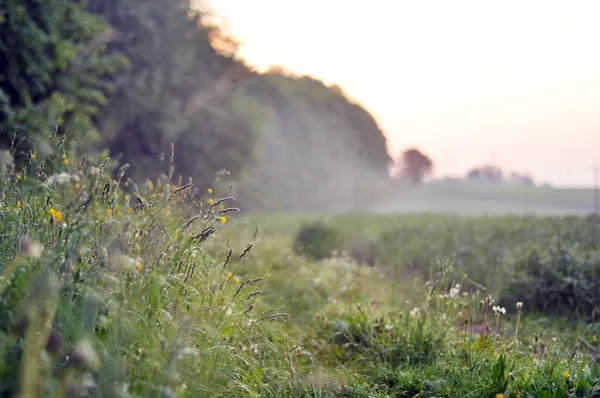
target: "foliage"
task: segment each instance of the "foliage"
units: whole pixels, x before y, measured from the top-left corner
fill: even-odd
[[[256,164],[246,170],[236,187],[241,204],[245,209],[260,210],[333,210],[338,211],[350,208],[362,207],[373,185],[388,178],[387,166],[390,161],[386,148],[386,139],[371,115],[359,105],[351,102],[338,88],[325,86],[322,82],[309,77],[297,77],[272,71],[253,79],[243,86],[236,95],[241,102],[257,103],[262,109],[258,139],[256,145]]]
[[[158,175],[161,171],[156,165],[156,160],[164,153],[169,153],[172,142],[178,155],[174,171],[186,180],[190,177],[206,188],[212,181],[216,172],[225,168],[235,175],[252,159],[254,136],[251,123],[247,123],[234,112],[229,97],[235,80],[253,76],[247,67],[230,54],[234,49],[223,48],[224,42],[218,31],[206,22],[204,12],[193,8],[190,1],[127,0],[115,2],[93,0],[87,2],[87,9],[103,18],[119,33],[120,39],[106,46],[109,53],[122,52],[130,59],[131,67],[126,73],[113,76],[118,89],[109,99],[107,106],[95,120],[113,157],[122,156],[122,160],[131,165],[130,176],[137,181],[143,181],[146,177]],[[218,42],[222,51],[217,51],[213,42]]]
[[[427,283],[410,287],[376,267],[361,267],[341,256],[317,261],[296,256],[282,245],[281,236],[264,236],[259,245],[255,230],[249,245],[241,224],[235,222],[229,200],[212,191],[194,196],[194,186],[175,186],[165,177],[138,185],[123,176],[127,169],[102,158],[89,158],[84,162],[69,158],[59,137],[51,140],[55,157],[30,158],[22,171],[6,167],[0,187],[0,232],[4,237],[0,245],[0,391],[3,396],[149,396],[305,396],[324,397],[347,396],[494,396],[498,393],[513,396],[593,396],[597,394],[600,369],[590,361],[587,353],[548,336],[543,356],[531,352],[521,330],[506,317],[487,315],[492,303],[487,299],[484,312],[479,293],[465,294],[462,283],[445,290],[455,274],[449,262],[437,263]],[[380,220],[370,216],[335,221],[333,225],[359,228],[366,236],[375,237]],[[52,162],[60,170],[45,181],[37,179],[37,170]],[[466,330],[487,317],[492,327],[473,335]],[[131,195],[122,191],[128,183]],[[252,257],[251,268],[243,264]]]
[[[338,246],[338,238],[336,230],[321,221],[319,221],[302,226],[298,232],[295,239],[293,248],[296,253],[306,255],[315,260],[320,260],[331,256]]]
[[[402,152],[398,159],[395,161],[394,168],[394,174],[400,178],[405,179],[413,183],[421,183],[426,176],[430,175],[433,169],[433,162],[429,157],[413,147]]]
[[[173,186],[171,181],[159,180],[134,189],[137,200],[122,192],[124,167],[113,173],[115,165],[106,162],[60,162],[68,158],[59,139],[54,138],[54,152],[63,152],[64,156],[30,159],[23,171],[9,170],[2,176],[0,210],[2,242],[0,299],[0,395],[29,397],[46,396],[108,396],[115,397],[167,395],[188,396],[211,395],[240,396],[251,390],[257,395],[268,394],[270,388],[266,383],[279,377],[257,363],[259,353],[242,349],[262,342],[261,329],[263,321],[283,316],[275,313],[260,314],[263,307],[254,297],[262,279],[243,279],[238,273],[250,249],[232,255],[222,243],[221,230],[232,210],[225,199],[205,197],[201,203],[190,202],[190,186]],[[36,171],[42,164],[59,163],[60,172],[43,182],[36,179]],[[187,220],[186,212],[195,208],[195,216]]]
[[[112,82],[104,78],[125,66],[124,60],[117,51],[109,55],[102,52],[102,45],[112,37],[112,33],[103,22],[85,11],[79,2],[68,0],[29,1],[9,0],[0,5],[0,145],[4,148],[13,148],[17,163],[21,164],[29,155],[30,151],[47,153],[51,148],[48,141],[52,132],[60,136],[69,135],[83,143],[93,144],[94,132],[91,117],[108,102],[106,96],[112,88]]]

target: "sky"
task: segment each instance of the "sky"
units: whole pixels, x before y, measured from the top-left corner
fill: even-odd
[[[209,0],[210,5],[226,25],[229,32],[241,43],[239,55],[260,71],[277,64],[295,73],[312,75],[328,84],[338,84],[350,98],[365,107],[375,118],[387,137],[389,151],[392,156],[405,148],[415,146],[434,159],[436,175],[462,175],[471,167],[485,163],[494,163],[506,170],[531,173],[538,182],[548,182],[558,186],[588,186],[594,184],[594,166],[600,164],[600,2],[596,0],[452,0],[302,0]]]

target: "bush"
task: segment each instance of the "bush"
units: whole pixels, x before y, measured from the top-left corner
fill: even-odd
[[[509,260],[505,268],[506,281],[502,296],[502,304],[511,307],[517,300],[526,303],[527,310],[543,313],[549,315],[564,315],[588,321],[600,320],[600,255],[597,251],[583,250],[575,244],[560,248],[550,247],[542,249],[536,246],[523,250]]]
[[[338,235],[335,229],[327,225],[322,221],[318,221],[313,223],[303,225],[298,232],[293,246],[293,250],[297,254],[305,255],[315,260],[320,260],[329,257],[338,247]]]

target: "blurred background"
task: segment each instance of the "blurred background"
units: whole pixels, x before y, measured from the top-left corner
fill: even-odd
[[[329,1],[221,0],[186,2],[89,0],[83,11],[75,2],[11,3],[3,6],[0,99],[0,141],[5,149],[17,145],[17,164],[30,152],[49,152],[48,137],[54,133],[68,135],[81,153],[106,153],[131,165],[130,175],[140,180],[163,172],[155,160],[175,147],[176,174],[201,186],[212,185],[219,171],[221,184],[230,185],[244,210],[256,212],[301,211],[340,211],[415,212],[587,214],[598,210],[596,190],[600,128],[600,55],[594,46],[600,30],[595,18],[600,12],[599,2],[509,1],[498,3],[471,1]],[[11,14],[11,7],[29,11],[25,14]]]

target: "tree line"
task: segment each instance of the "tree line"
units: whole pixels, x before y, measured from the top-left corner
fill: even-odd
[[[175,146],[175,173],[203,188],[213,184],[218,171],[225,170],[247,207],[275,206],[281,208],[322,208],[357,190],[366,179],[386,178],[389,161],[384,135],[370,114],[358,104],[353,103],[336,87],[329,87],[315,79],[274,70],[262,74],[256,72],[237,56],[237,43],[209,21],[210,11],[188,0],[174,2],[167,0],[54,0],[36,1],[6,0],[0,7],[0,145],[11,152],[18,167],[34,152],[39,157],[49,154],[51,137],[64,138],[66,151],[90,154],[108,152],[110,156],[130,165],[129,177],[140,180],[162,173],[156,161]]]

